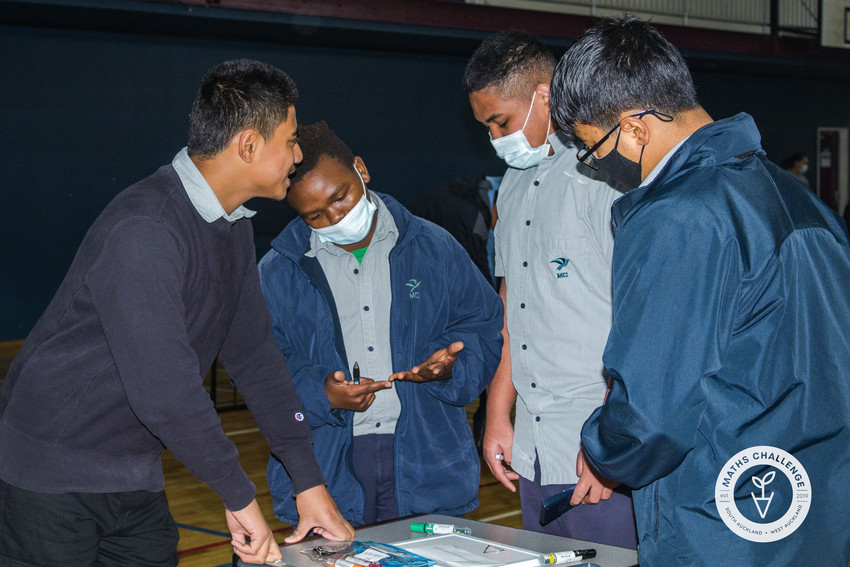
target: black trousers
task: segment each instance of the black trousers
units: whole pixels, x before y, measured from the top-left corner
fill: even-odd
[[[364,515],[363,524],[368,525],[374,523],[397,518],[394,472],[394,434],[367,434],[353,437],[354,470],[355,476],[364,489],[365,495]]]
[[[176,525],[169,511],[165,493],[141,491],[102,494],[82,493],[48,494],[23,490],[0,480],[0,567],[26,567],[43,566],[86,567],[97,566],[172,567],[177,565],[177,544],[179,537]]]

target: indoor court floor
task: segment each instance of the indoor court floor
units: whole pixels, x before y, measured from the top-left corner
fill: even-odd
[[[200,483],[178,462],[166,452],[163,457],[167,494],[171,510],[180,532],[179,554],[181,567],[214,567],[231,565],[232,551],[224,517],[224,509],[220,499],[205,485]],[[291,532],[291,526],[273,518],[271,500],[265,478],[266,465],[269,454],[268,445],[247,410],[237,410],[220,413],[224,430],[238,447],[242,466],[257,487],[257,499],[280,544]],[[479,495],[480,507],[465,517],[476,520],[514,527],[522,527],[518,493],[511,493],[495,480],[483,461]],[[470,406],[468,412],[470,419],[475,406]]]
[[[226,526],[223,504],[218,496],[209,488],[195,479],[189,471],[166,451],[163,456],[166,490],[172,514],[178,525],[180,536],[178,548],[179,564],[186,567],[207,567],[230,566],[232,562],[231,538]],[[279,544],[291,533],[291,526],[274,518],[271,500],[265,476],[266,466],[270,449],[247,409],[219,412],[224,430],[239,449],[241,465],[257,487],[257,500],[276,535]],[[513,527],[521,527],[521,513],[518,493],[511,493],[495,480],[483,461],[479,494],[480,507],[465,517],[472,519]],[[0,385],[20,347],[21,341],[0,343]],[[219,369],[215,399],[228,401],[235,398],[226,375]],[[470,422],[478,402],[466,408]]]

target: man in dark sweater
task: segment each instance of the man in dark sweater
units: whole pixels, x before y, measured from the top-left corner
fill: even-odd
[[[237,450],[225,435],[202,380],[216,356],[224,364],[278,458],[293,477],[300,522],[287,543],[300,540],[311,530],[332,539],[348,539],[355,535],[326,490],[312,450],[311,435],[283,357],[273,337],[257,274],[249,211],[241,205],[251,197],[285,198],[294,163],[301,160],[295,111],[296,86],[282,71],[255,61],[242,60],[223,63],[208,71],[191,110],[188,144],[170,163],[116,196],[88,231],[59,290],[27,339],[0,391],[0,565],[176,565],[177,529],[167,507],[160,456],[166,447],[198,478],[222,496],[235,551],[245,562],[260,563],[281,558],[280,552],[254,498],[255,488],[239,465]]]

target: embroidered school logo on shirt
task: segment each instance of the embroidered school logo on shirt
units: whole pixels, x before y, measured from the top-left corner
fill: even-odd
[[[551,260],[550,263],[557,264],[556,277],[559,278],[565,278],[569,275],[567,271],[563,271],[568,264],[570,260],[566,258],[561,257]]]
[[[419,299],[420,297],[419,291],[417,291],[422,281],[414,279],[410,279],[405,285],[410,288],[409,293],[409,297],[412,299]]]

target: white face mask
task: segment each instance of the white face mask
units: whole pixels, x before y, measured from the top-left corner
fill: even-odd
[[[805,174],[807,173],[809,169],[809,165],[807,164],[802,164],[800,168],[800,174]]]
[[[536,90],[532,97],[532,102],[522,128],[512,134],[495,139],[490,140],[498,156],[506,162],[508,166],[518,169],[526,169],[538,165],[542,159],[548,155],[550,148],[548,140],[536,148],[532,148],[523,131],[530,117]],[[551,125],[551,112],[547,124],[547,134]]]
[[[359,201],[340,221],[333,225],[321,228],[311,228],[322,242],[343,245],[357,243],[364,239],[371,229],[373,216],[377,206],[367,199],[367,190],[364,182],[355,166],[355,170],[360,178],[363,189],[363,195]]]

